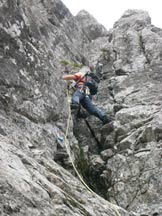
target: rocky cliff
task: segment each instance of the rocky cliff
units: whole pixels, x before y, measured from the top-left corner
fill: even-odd
[[[151,20],[147,12],[143,11],[129,10],[114,24],[114,28],[108,31],[86,12],[82,10],[75,18],[60,0],[41,1],[35,0],[28,1],[22,0],[0,0],[0,163],[0,213],[4,216],[32,215],[57,216],[65,215],[114,216],[119,214],[123,216],[138,215],[155,216],[162,215],[161,205],[162,201],[161,189],[162,185],[161,151],[162,147],[161,142],[162,138],[161,133],[162,128],[161,121],[161,60],[162,56],[161,51],[162,30],[151,25]],[[95,64],[98,62],[103,63],[103,69],[100,73],[101,80],[98,96],[94,98],[94,102],[114,119],[115,130],[110,133],[108,126],[102,127],[101,123],[94,117],[90,116],[85,119],[78,119],[78,123],[71,121],[67,142],[79,171],[83,176],[86,182],[100,197],[88,191],[80,182],[74,172],[63,141],[67,126],[68,110],[66,91],[66,84],[61,78],[66,65],[76,71],[79,65]]]

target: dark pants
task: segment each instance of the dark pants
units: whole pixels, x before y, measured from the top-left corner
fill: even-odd
[[[103,121],[105,114],[104,112],[103,112],[99,109],[92,103],[92,99],[91,96],[89,96],[84,93],[83,93],[79,91],[81,90],[77,89],[72,98],[72,106],[76,107],[75,108],[79,107],[79,103],[80,104],[91,114],[95,116],[101,120],[102,121]]]

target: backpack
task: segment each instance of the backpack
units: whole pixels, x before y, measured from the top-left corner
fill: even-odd
[[[97,94],[98,90],[98,85],[100,81],[100,80],[96,74],[92,72],[90,73],[86,73],[84,76],[86,77],[86,81],[85,86],[87,86],[89,88],[91,96],[92,95],[93,95]]]

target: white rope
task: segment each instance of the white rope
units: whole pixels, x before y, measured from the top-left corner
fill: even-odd
[[[89,191],[93,194],[101,199],[103,197],[101,197],[90,188],[85,182],[83,178],[78,171],[75,165],[69,149],[68,146],[67,142],[67,138],[70,126],[71,115],[71,111],[69,97],[69,93],[67,88],[67,92],[68,108],[68,116],[67,125],[66,129],[64,142],[66,149],[66,150],[68,154],[73,167],[78,177],[82,183],[87,189]],[[118,210],[116,205],[115,205],[104,199],[104,201],[108,202],[108,203],[115,211],[118,216],[122,216],[121,215]]]

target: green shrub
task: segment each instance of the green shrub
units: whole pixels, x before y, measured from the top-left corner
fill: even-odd
[[[101,50],[103,53],[108,52],[108,49],[104,48],[101,49]]]
[[[71,67],[72,66],[76,68],[81,68],[82,66],[82,64],[75,63],[71,63]]]
[[[83,65],[78,63],[72,62],[70,62],[66,60],[61,60],[60,63],[65,66],[69,65],[70,66],[74,67],[75,68],[81,68],[82,66]]]
[[[88,160],[87,160],[84,152],[82,148],[80,146],[80,151],[78,156],[76,160],[75,161],[75,162],[77,166],[77,168],[85,180],[86,181],[88,177],[89,169],[89,164]]]
[[[71,63],[66,60],[62,60],[59,62],[65,66],[70,64]]]

